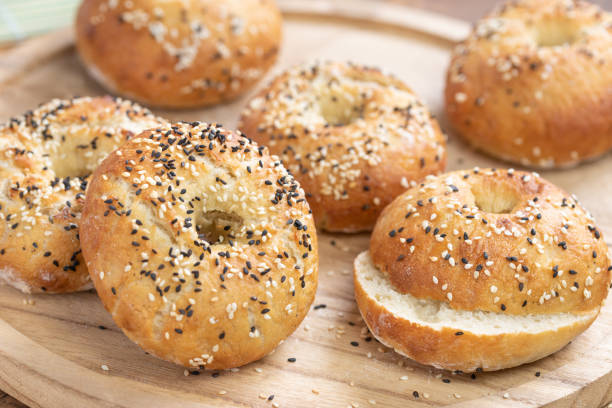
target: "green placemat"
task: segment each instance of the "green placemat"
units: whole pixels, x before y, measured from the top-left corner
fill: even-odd
[[[52,30],[71,25],[73,21],[75,12],[80,0],[0,0],[0,43],[11,42],[21,40],[30,36],[44,33]]]

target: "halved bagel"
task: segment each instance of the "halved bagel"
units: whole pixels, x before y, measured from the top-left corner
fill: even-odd
[[[512,315],[493,312],[454,310],[445,303],[437,300],[419,299],[407,293],[402,294],[393,287],[388,279],[372,262],[369,251],[364,251],[354,261],[355,297],[362,315],[371,332],[379,341],[397,352],[418,362],[439,368],[472,372],[477,370],[492,371],[516,366],[540,359],[559,350],[591,325],[599,313],[599,308],[580,314],[565,313],[526,315]]]
[[[475,168],[429,177],[420,185],[406,191],[383,210],[373,230],[368,253],[358,256],[355,265],[355,288],[358,305],[367,324],[379,340],[416,361],[445,369],[466,371],[503,369],[530,362],[557,351],[588,327],[596,317],[607,296],[611,270],[607,246],[593,218],[575,198],[536,174],[513,170]]]

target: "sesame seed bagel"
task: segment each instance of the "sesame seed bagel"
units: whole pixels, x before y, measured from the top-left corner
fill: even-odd
[[[181,108],[210,105],[234,99],[257,82],[276,60],[281,40],[281,14],[273,0],[83,0],[76,21],[76,44],[82,60],[94,78],[111,91],[154,106]]]
[[[287,168],[291,171],[304,187],[318,227],[329,231],[352,232],[371,230],[381,210],[398,195],[427,175],[443,171],[446,163],[445,139],[435,119],[407,85],[400,80],[377,69],[351,64],[328,62],[295,67],[279,76],[250,102],[242,115],[239,128],[250,137],[269,147],[272,153],[279,155]]]
[[[264,147],[259,147],[241,134],[203,123],[180,123],[145,132],[108,157],[94,173],[85,202],[81,236],[83,251],[92,279],[103,304],[126,335],[146,351],[158,357],[187,367],[221,369],[240,366],[263,357],[294,331],[305,316],[313,300],[317,285],[318,261],[316,232],[313,219],[301,188],[280,163],[270,156]]]
[[[582,1],[552,0],[511,1],[478,22],[470,36],[454,50],[447,76],[445,96],[447,116],[455,130],[470,144],[480,150],[503,160],[539,168],[567,167],[602,155],[612,149],[612,42],[612,15],[589,3]]]
[[[89,176],[103,158],[131,137],[150,127],[159,125],[163,120],[155,117],[149,111],[130,102],[107,97],[54,100],[18,118],[14,118],[0,127],[0,229],[0,284],[8,284],[27,293],[62,293],[92,288],[81,254],[79,240],[79,228],[82,206]]]
[[[607,246],[591,217],[573,197],[535,174],[510,170],[486,170],[472,169],[429,178],[420,186],[406,191],[383,211],[373,231],[369,251],[359,256],[355,263],[356,298],[363,316],[375,336],[404,354],[420,362],[447,369],[469,371],[507,368],[537,359],[560,349],[594,321],[607,294],[610,274]]]

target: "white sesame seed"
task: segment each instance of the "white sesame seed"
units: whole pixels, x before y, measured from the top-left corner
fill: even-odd
[[[457,92],[455,95],[455,101],[458,103],[462,103],[466,101],[467,100],[467,96],[465,93],[461,92]]]

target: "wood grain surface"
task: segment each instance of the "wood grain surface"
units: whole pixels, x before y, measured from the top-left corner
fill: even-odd
[[[311,312],[302,326],[273,355],[233,373],[225,371],[213,379],[210,372],[185,378],[181,368],[150,358],[125,338],[106,314],[93,293],[58,296],[26,296],[7,288],[0,288],[0,387],[30,406],[191,406],[203,402],[208,406],[303,406],[367,406],[374,401],[380,406],[514,406],[599,407],[612,400],[612,355],[609,338],[612,333],[612,311],[610,305],[591,329],[559,353],[526,366],[497,373],[479,374],[476,379],[420,366],[393,353],[370,338],[354,304],[350,274],[352,257],[367,246],[367,236],[321,236],[321,282],[315,305],[326,305]],[[276,72],[293,63],[314,58],[345,59],[382,66],[406,80],[441,117],[443,79],[453,35],[461,35],[468,27],[454,20],[435,20],[458,25],[450,33],[447,24],[424,35],[413,26],[402,28],[402,21],[414,21],[414,14],[403,19],[396,8],[386,9],[379,5],[407,3],[431,9],[442,8],[449,15],[472,18],[482,15],[491,5],[488,1],[457,2],[450,0],[429,1],[391,0],[376,6],[376,23],[366,23],[357,6],[348,19],[317,17],[327,9],[317,9],[305,16],[294,7],[287,17],[286,42]],[[10,58],[0,57],[0,121],[49,99],[104,92],[85,75],[70,44],[72,40],[68,32],[59,32],[7,52]],[[601,183],[602,174],[612,174],[611,156],[571,171],[542,173],[545,177],[574,193],[596,216],[609,244],[612,237],[612,186]],[[232,104],[204,111],[158,112],[172,118],[218,121],[232,127],[246,97]],[[449,145],[450,169],[503,165],[467,149],[450,135]],[[25,406],[0,391],[0,408]],[[300,1],[279,1],[299,8]],[[380,21],[392,15],[390,25]],[[296,363],[287,363],[289,357],[297,358]],[[19,373],[19,381],[10,378]]]
[[[379,1],[393,3],[431,11],[467,21],[474,21],[481,17],[491,9],[491,7],[499,2],[498,0],[377,0]],[[591,2],[599,5],[607,10],[612,10],[612,0],[590,0]]]

